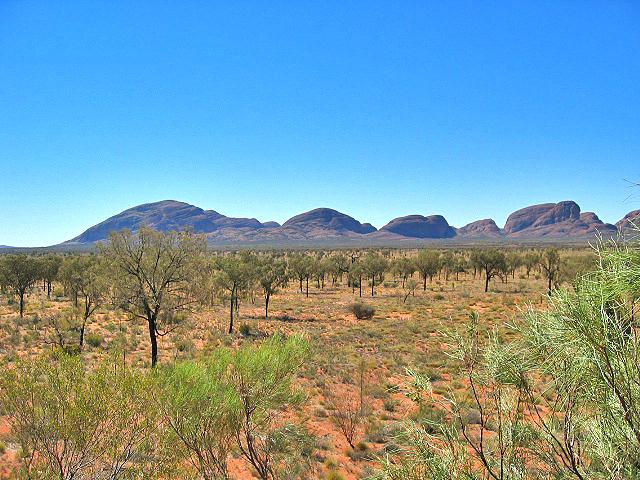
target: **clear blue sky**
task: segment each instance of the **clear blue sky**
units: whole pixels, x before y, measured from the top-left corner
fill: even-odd
[[[181,200],[228,215],[280,221],[317,206],[332,207],[380,227],[394,216],[441,213],[455,226],[490,216],[501,225],[511,211],[533,203],[572,199],[611,223],[640,206],[640,190],[626,182],[640,180],[640,3],[632,1],[506,1],[502,2],[250,1],[53,1],[1,0],[0,9],[0,244],[28,246],[54,244],[71,238],[89,226],[132,205],[165,199]]]

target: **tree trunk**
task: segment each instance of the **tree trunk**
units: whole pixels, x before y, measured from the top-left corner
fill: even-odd
[[[309,295],[309,277],[307,277],[306,280],[306,296],[308,299]]]
[[[24,306],[24,298],[25,292],[23,291],[22,290],[19,294],[20,299],[19,304],[19,310],[20,318],[23,318]]]
[[[86,323],[86,318],[85,318],[82,324],[80,331],[80,336],[79,343],[80,349],[82,349],[84,344],[84,340]]]
[[[157,338],[156,331],[156,325],[155,318],[148,319],[148,326],[150,338],[151,346],[151,367],[155,368],[157,364],[158,352]]]
[[[234,308],[235,292],[235,287],[232,291],[230,302],[230,320],[228,333],[231,334],[233,333]]]
[[[265,297],[265,319],[268,319],[268,307],[270,298],[270,294],[268,292]]]
[[[423,278],[423,290],[426,291],[427,276],[425,275]]]
[[[371,293],[372,298],[374,295],[375,278],[375,275],[372,276]]]
[[[485,285],[485,293],[488,292],[488,289],[490,277],[489,274],[486,274]]]

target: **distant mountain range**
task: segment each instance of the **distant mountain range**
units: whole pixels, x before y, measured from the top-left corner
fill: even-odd
[[[211,245],[386,245],[416,243],[431,241],[459,243],[471,242],[530,241],[570,242],[593,239],[596,233],[608,238],[640,221],[640,210],[632,211],[615,225],[602,222],[595,213],[589,212],[582,213],[578,204],[572,201],[566,201],[530,206],[511,213],[502,229],[491,219],[482,219],[459,228],[452,227],[442,215],[410,215],[396,218],[378,230],[371,224],[361,222],[345,214],[329,208],[319,208],[295,216],[280,225],[276,222],[261,222],[254,218],[237,218],[227,217],[213,210],[205,210],[189,204],[172,200],[167,200],[137,206],[126,210],[90,228],[62,245],[67,247],[89,245],[107,239],[110,232],[127,228],[134,231],[145,225],[162,231],[190,229],[206,235]]]

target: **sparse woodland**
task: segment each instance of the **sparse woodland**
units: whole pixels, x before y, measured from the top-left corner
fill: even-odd
[[[256,251],[210,251],[203,236],[187,232],[163,233],[144,228],[137,233],[117,232],[92,253],[10,253],[0,256],[0,478],[63,479],[197,478],[202,479],[472,479],[631,479],[640,476],[640,372],[637,316],[640,296],[640,251],[636,245],[612,242],[592,248],[497,248]]]

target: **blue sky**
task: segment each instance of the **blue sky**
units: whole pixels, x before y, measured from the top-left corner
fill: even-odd
[[[640,6],[637,2],[595,1],[504,2],[248,1],[209,2],[157,0],[129,2],[1,0],[0,15],[0,244],[27,246],[47,245],[67,240],[93,224],[132,205],[165,199],[178,199],[231,216],[248,216],[281,222],[295,214],[320,206],[332,207],[380,227],[395,216],[442,213],[455,227],[488,216],[502,225],[509,213],[529,204],[572,199],[611,223],[640,206],[640,191],[627,182],[640,180]]]

